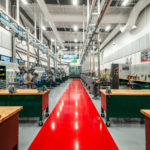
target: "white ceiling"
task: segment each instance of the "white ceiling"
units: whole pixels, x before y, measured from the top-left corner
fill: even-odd
[[[75,25],[79,26],[78,27],[78,28],[83,29],[83,20],[85,23],[85,30],[86,28],[86,20],[87,22],[86,13],[87,15],[86,10],[87,12],[86,6],[82,6],[64,5],[52,4],[48,4],[47,6],[49,11],[53,17],[53,18],[56,28],[71,28]],[[127,21],[130,13],[132,9],[132,7],[124,7],[120,6],[116,5],[118,6],[111,6],[108,11],[102,22],[102,24],[98,27],[101,29],[106,29],[104,28],[108,25],[111,25],[112,30],[119,24],[125,24]],[[29,17],[34,21],[34,13],[38,14],[37,15],[37,24],[39,27],[40,21],[41,11],[37,4],[33,4],[27,5],[26,6],[21,3],[21,7],[25,10]],[[63,42],[68,41],[74,41],[74,39],[79,39],[77,40],[83,42],[83,33],[81,32],[77,32],[59,31],[60,36],[63,41]],[[50,41],[51,38],[55,39],[54,34],[51,32],[53,31],[44,31],[44,33]],[[109,34],[109,32],[102,32],[100,33],[101,37],[101,40],[104,41],[104,40]],[[74,46],[80,46],[81,48],[81,44],[73,43],[75,44],[68,44],[70,43],[64,45],[69,47]],[[49,28],[49,24],[45,21],[43,22],[44,26]],[[27,25],[31,24],[27,20],[23,20],[26,22],[26,26]],[[119,3],[122,0],[118,0]],[[94,19],[93,22],[95,21]]]

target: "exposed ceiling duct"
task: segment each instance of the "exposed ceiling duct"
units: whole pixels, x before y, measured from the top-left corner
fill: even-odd
[[[120,32],[120,29],[123,25],[118,24],[114,29],[105,40],[102,44],[101,47],[102,50],[112,39],[114,37]]]
[[[139,0],[141,1],[137,1],[139,2],[135,5],[130,14],[127,24],[121,28],[120,29],[121,33],[122,32],[130,31],[132,28],[136,23],[138,17],[142,10],[150,4],[150,0]]]
[[[124,26],[120,24],[115,27],[114,29],[104,41],[101,46],[101,50],[117,35],[120,31],[122,32],[126,32],[131,30],[132,28],[136,23],[138,17],[142,10],[150,4],[150,1],[146,0],[140,0],[134,7],[131,12],[129,16],[129,18],[127,24]]]
[[[56,38],[60,44],[63,49],[65,49],[64,45],[63,44],[62,40],[60,36],[54,23],[52,15],[50,14],[46,5],[44,1],[45,0],[37,0],[37,2],[40,8],[44,15],[45,19],[49,24],[53,31]]]

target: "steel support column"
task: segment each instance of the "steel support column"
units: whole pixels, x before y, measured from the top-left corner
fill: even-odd
[[[16,7],[17,7],[16,11],[17,9],[16,14],[16,19],[19,24],[19,20],[20,8],[19,10],[20,5],[19,0],[16,0]]]
[[[28,28],[27,37],[27,68],[28,72],[27,77],[27,82],[30,82],[31,81],[29,72],[30,66],[30,30]]]
[[[16,63],[16,39],[13,35],[12,37],[12,62],[15,63]]]
[[[40,39],[42,43],[43,41],[43,28],[42,30],[43,24],[43,15],[41,13],[41,17],[40,24],[41,32]]]
[[[48,56],[47,60],[48,62],[47,61],[48,67],[48,75],[50,75],[50,49],[48,48]],[[50,46],[50,42],[48,42],[48,47],[51,47]]]
[[[95,74],[95,53],[93,48],[93,71]]]
[[[100,80],[100,38],[98,34],[98,74]]]
[[[92,65],[91,52],[91,48],[89,52],[90,58],[90,73],[92,73]]]
[[[5,6],[6,12],[8,15],[9,11],[9,0],[5,0]]]
[[[55,69],[57,69],[57,60],[56,47],[56,38],[55,40]]]
[[[37,63],[39,66],[40,62],[40,57],[39,52],[40,52],[38,48],[37,50]]]
[[[37,39],[37,27],[36,16],[36,12],[34,12],[34,35]]]

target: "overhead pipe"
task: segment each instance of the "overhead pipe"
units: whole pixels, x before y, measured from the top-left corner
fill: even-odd
[[[138,1],[138,2],[134,7],[131,12],[127,23],[124,27],[120,28],[121,33],[122,32],[126,32],[131,30],[132,28],[136,23],[138,17],[142,10],[150,4],[150,0],[142,0]]]
[[[93,0],[92,3],[90,11],[89,18],[87,24],[86,30],[85,34],[84,41],[85,42],[88,30],[90,22],[92,17],[92,13],[93,11],[97,0]]]
[[[104,17],[112,2],[112,0],[108,0],[108,3],[107,3],[105,8],[104,9],[103,14],[99,16],[97,23],[93,32],[92,36],[91,40],[92,39],[98,27],[102,21],[102,20]]]
[[[20,11],[19,7],[20,9],[20,4],[19,0],[16,0],[16,8],[17,6],[16,17],[17,22],[19,25],[19,16]]]
[[[90,6],[89,0],[87,0],[87,23],[89,19],[89,13],[90,9],[89,5]]]
[[[100,15],[97,22],[94,30],[92,34],[92,36],[89,42],[90,45],[90,42],[92,39],[98,27],[102,21],[102,20],[104,17],[112,2],[112,0],[108,0],[108,1],[103,11],[102,15]],[[83,60],[83,56],[84,57],[86,52],[85,51],[82,57],[81,64]]]

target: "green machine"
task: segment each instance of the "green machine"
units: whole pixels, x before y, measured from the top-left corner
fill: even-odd
[[[6,66],[0,66],[0,89],[6,89]]]

